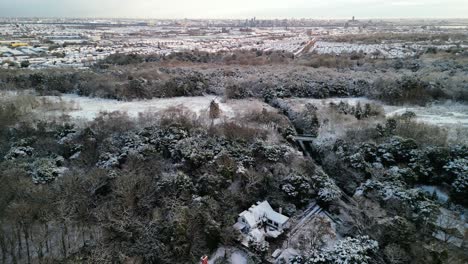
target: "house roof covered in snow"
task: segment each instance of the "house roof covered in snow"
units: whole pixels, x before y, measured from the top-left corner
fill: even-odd
[[[285,216],[274,211],[269,211],[267,215],[267,218],[277,223],[282,224],[286,223],[289,219],[289,218]]]
[[[244,211],[238,216],[243,216],[250,227],[255,227],[257,223],[258,219],[256,218],[254,214],[249,211]]]
[[[241,229],[245,228],[246,225],[240,222],[238,222],[232,227],[237,230],[243,230]]]
[[[271,220],[279,224],[283,224],[287,222],[289,218],[273,210],[273,209],[267,201],[257,202],[257,204],[250,207],[248,211],[244,211],[238,216],[243,216],[251,227],[255,227],[257,223],[259,223],[264,218]]]

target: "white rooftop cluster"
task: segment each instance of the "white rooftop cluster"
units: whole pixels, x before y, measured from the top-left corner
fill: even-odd
[[[309,25],[311,21],[290,21],[297,26],[286,27],[288,23],[283,26],[269,27],[265,26],[255,27],[247,27],[243,21],[235,21],[167,20],[163,21],[103,20],[60,20],[34,19],[21,21],[17,19],[4,19],[0,26],[0,63],[16,67],[20,66],[22,61],[28,61],[31,68],[56,67],[68,66],[73,67],[85,67],[114,53],[133,53],[142,55],[155,54],[169,54],[175,52],[196,50],[210,52],[257,49],[263,51],[284,51],[300,54],[312,39],[325,39],[329,36],[335,36],[355,34],[377,34],[382,32],[408,34],[417,33],[464,32],[465,26],[444,28],[438,27],[423,28],[419,25],[406,25],[396,22],[368,22],[347,27],[339,21],[322,21],[315,26],[298,26],[301,22]],[[430,43],[359,44],[334,42],[330,39],[317,42],[310,50],[322,54],[337,54],[363,51],[376,57],[393,58],[400,58],[413,55],[418,51],[427,48]],[[449,41],[438,46],[443,49],[456,45]],[[11,47],[10,43],[22,43],[21,47]]]
[[[237,223],[233,226],[236,230],[240,231],[242,236],[241,243],[246,246],[257,246],[265,244],[265,237],[271,237],[275,238],[282,234],[285,229],[289,228],[289,218],[274,210],[267,201],[263,201],[251,206],[248,210],[246,210],[239,214]]]

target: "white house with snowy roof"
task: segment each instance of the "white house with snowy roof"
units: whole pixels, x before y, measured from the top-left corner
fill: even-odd
[[[263,201],[251,206],[248,210],[246,210],[239,214],[237,222],[233,227],[241,232],[245,238],[243,244],[248,244],[246,241],[262,242],[266,236],[275,238],[282,234],[284,230],[289,227],[289,218],[286,216],[279,213],[274,210],[267,201]]]

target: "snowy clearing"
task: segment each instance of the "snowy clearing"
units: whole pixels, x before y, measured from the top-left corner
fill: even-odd
[[[194,112],[199,116],[209,111],[209,105],[212,100],[216,100],[219,104],[221,111],[221,118],[232,118],[245,115],[252,111],[260,111],[264,108],[270,111],[275,111],[272,107],[256,99],[230,100],[224,101],[220,98],[212,95],[191,97],[157,98],[149,100],[122,101],[110,99],[84,97],[72,94],[65,94],[61,96],[43,96],[54,102],[61,102],[69,105],[69,110],[65,113],[76,119],[92,120],[98,116],[100,112],[112,112],[117,111],[126,113],[131,117],[137,117],[141,114],[148,113],[156,113],[161,112],[171,107],[183,107]]]
[[[126,101],[121,101],[110,99],[84,97],[71,94],[66,94],[61,96],[46,96],[46,98],[55,101],[63,101],[73,105],[73,109],[66,114],[70,115],[73,118],[91,120],[97,117],[100,112],[113,112],[117,111],[126,113],[131,117],[137,117],[141,114],[148,113],[155,113],[160,112],[172,107],[184,107],[194,112],[199,115],[204,112],[209,110],[209,106],[211,101],[216,99],[219,103],[220,108],[224,117],[232,118],[234,114],[232,108],[223,103],[220,103],[216,96],[181,97],[167,98],[161,98],[148,100]]]
[[[416,51],[424,50],[435,45],[420,44],[414,43],[393,43],[371,44],[360,44],[354,43],[336,42],[318,41],[310,52],[315,52],[319,54],[339,54],[355,52],[362,52],[366,54],[371,54],[376,57],[391,58],[401,58],[413,56],[416,54]],[[437,45],[437,48],[442,49],[448,49],[451,47],[455,47],[455,45]]]
[[[468,105],[457,103],[449,102],[449,101],[442,104],[435,104],[435,103],[425,107],[419,106],[412,106],[404,107],[390,106],[384,105],[384,109],[386,113],[386,116],[391,116],[400,115],[405,112],[408,111],[414,112],[418,121],[430,124],[444,126],[450,126],[457,125],[463,127],[468,127]]]
[[[41,109],[49,112],[49,114],[63,114],[59,110],[66,109],[66,114],[75,119],[92,120],[98,116],[100,112],[111,112],[118,111],[127,113],[131,117],[137,117],[141,114],[148,113],[155,113],[163,111],[171,107],[184,107],[199,115],[207,113],[211,101],[216,100],[219,104],[222,114],[221,118],[231,118],[244,115],[252,111],[260,111],[264,108],[270,111],[275,111],[272,107],[267,104],[256,99],[231,100],[223,101],[222,98],[212,95],[192,97],[156,98],[148,100],[123,101],[108,99],[85,97],[73,94],[65,94],[61,96],[39,96],[53,102],[60,103],[63,107],[56,109]],[[333,98],[323,99],[297,98],[285,99],[295,111],[301,111],[307,103],[313,104],[322,110],[326,110],[331,102],[337,104],[341,101],[345,102],[351,105],[355,105],[359,102],[362,104],[370,103],[382,106],[387,117],[400,115],[407,111],[415,112],[416,116],[416,120],[422,122],[429,124],[453,128],[459,127],[468,128],[468,105],[449,101],[442,103],[434,103],[427,106],[396,106],[386,105],[381,102],[361,97],[355,98]],[[7,98],[18,94],[14,91],[7,91],[0,93],[0,98]],[[26,92],[25,95],[34,95]]]
[[[287,100],[295,110],[302,110],[306,103],[311,103],[320,108],[328,107],[331,102],[337,104],[342,101],[351,105],[355,105],[359,102],[363,104],[369,103],[383,106],[386,117],[390,117],[403,114],[407,111],[413,111],[416,115],[416,120],[425,123],[434,125],[450,127],[458,126],[463,127],[468,127],[468,105],[448,101],[444,103],[438,104],[434,103],[425,107],[421,106],[395,106],[387,105],[376,100],[372,100],[362,97],[357,98],[337,98],[319,99],[297,98]]]

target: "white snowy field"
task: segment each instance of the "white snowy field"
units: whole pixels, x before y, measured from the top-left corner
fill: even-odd
[[[102,112],[113,112],[117,111],[127,113],[129,117],[135,118],[146,113],[158,113],[173,107],[185,108],[193,112],[199,116],[208,113],[209,107],[212,100],[214,100],[218,103],[221,110],[221,118],[229,119],[238,116],[242,116],[252,111],[260,111],[264,108],[270,111],[275,111],[272,107],[256,99],[229,100],[225,101],[222,98],[211,95],[191,97],[157,98],[146,100],[123,101],[108,99],[85,97],[72,94],[65,94],[61,96],[43,96],[49,100],[68,105],[67,115],[74,119],[89,120],[93,120]]]
[[[414,112],[416,115],[416,120],[422,122],[433,125],[448,127],[468,127],[468,105],[449,101],[447,102],[438,104],[434,103],[425,107],[421,106],[391,106],[375,100],[371,100],[363,97],[357,98],[339,98],[317,99],[299,98],[287,99],[286,101],[290,103],[292,107],[298,110],[302,109],[308,102],[320,108],[328,107],[331,102],[337,104],[342,101],[353,106],[360,102],[362,106],[367,103],[382,105],[386,117],[390,117],[403,114],[408,111]]]
[[[363,52],[367,54],[371,54],[375,52],[380,52],[381,55],[390,58],[401,58],[414,55],[415,53],[414,51],[408,48],[403,44],[359,44],[349,43],[327,42],[323,42],[319,41],[311,51],[314,51],[320,54],[337,54],[355,52]]]
[[[47,109],[38,108],[37,111],[46,111],[44,115],[62,114],[62,110],[73,119],[92,120],[99,115],[100,112],[113,112],[117,111],[126,113],[131,117],[138,117],[140,114],[161,112],[171,107],[184,107],[199,115],[207,113],[211,101],[216,100],[219,104],[222,113],[221,118],[231,118],[244,115],[250,111],[260,111],[264,108],[270,111],[275,111],[272,107],[267,104],[256,99],[229,100],[225,101],[222,98],[211,95],[191,97],[157,98],[146,100],[122,101],[110,99],[95,98],[79,96],[74,94],[64,94],[60,96],[39,96],[51,102],[59,103],[62,107],[57,108],[51,107]],[[335,98],[321,99],[297,98],[285,99],[295,111],[299,111],[308,103],[315,105],[321,110],[326,110],[331,102],[337,104],[341,101],[346,102],[351,105],[356,105],[358,101],[363,105],[366,103],[381,105],[387,117],[400,115],[407,111],[413,111],[416,115],[416,120],[425,123],[451,128],[468,128],[468,105],[449,101],[444,103],[434,103],[425,107],[419,106],[394,106],[386,105],[378,101],[361,98]],[[18,93],[12,91],[0,92],[0,99],[18,95]],[[35,94],[32,91],[28,94]]]
[[[215,96],[182,97],[166,98],[162,98],[147,100],[123,101],[108,99],[85,97],[72,94],[65,94],[61,96],[44,96],[49,100],[58,102],[60,101],[72,105],[71,110],[67,113],[70,117],[78,119],[91,120],[95,118],[102,112],[117,112],[115,111],[126,113],[130,117],[137,118],[140,114],[151,113],[155,113],[160,112],[172,107],[184,107],[192,111],[198,115],[203,112],[208,111],[211,100],[216,100],[219,104],[223,116],[230,117],[234,114],[232,108],[223,103],[220,103]]]
[[[363,52],[367,54],[371,54],[375,53],[381,56],[388,58],[402,58],[416,55],[416,51],[424,50],[435,45],[425,45],[413,43],[398,43],[376,44],[360,44],[352,43],[334,42],[318,41],[310,52],[316,52],[319,54],[338,54],[356,52]],[[447,49],[456,45],[436,45],[440,49]]]
[[[452,102],[446,102],[442,104],[432,104],[426,107],[418,106],[396,107],[398,106],[384,106],[386,116],[392,117],[390,116],[400,115],[407,111],[415,112],[417,120],[425,123],[442,126],[453,126],[468,127],[468,105]]]

